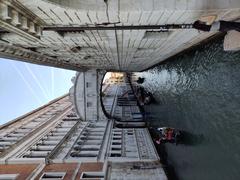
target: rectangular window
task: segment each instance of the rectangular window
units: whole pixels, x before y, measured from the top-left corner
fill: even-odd
[[[91,107],[92,106],[92,102],[87,102],[87,107]]]
[[[121,157],[121,154],[119,153],[112,153],[111,152],[110,157]]]
[[[91,87],[91,83],[90,82],[86,82],[86,88],[87,88]]]
[[[81,179],[104,179],[105,175],[104,177],[104,172],[83,172],[80,178]]]
[[[123,138],[119,137],[113,137],[113,140],[121,140]]]
[[[0,174],[0,180],[13,180],[17,179],[17,178],[19,174]]]
[[[123,143],[119,142],[112,142],[112,145],[121,145]]]
[[[122,130],[120,129],[113,129],[114,132],[122,132]]]
[[[41,180],[60,180],[64,179],[64,177],[66,173],[64,172],[47,172],[43,173],[43,174],[40,179]]]

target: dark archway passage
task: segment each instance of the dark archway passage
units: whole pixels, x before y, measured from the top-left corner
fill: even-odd
[[[144,118],[138,106],[137,100],[133,92],[126,74],[124,73],[109,72],[107,73],[106,73],[103,79],[101,86],[101,90],[100,94],[101,98],[101,102],[102,110],[107,118],[112,119],[115,121],[115,126],[120,128],[133,127],[144,127],[145,123]]]

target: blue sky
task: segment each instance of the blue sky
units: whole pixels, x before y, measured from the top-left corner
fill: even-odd
[[[1,109],[0,114],[0,125],[5,123],[18,117],[32,110],[37,108],[62,95],[68,93],[69,89],[72,85],[71,78],[75,75],[75,71],[73,71],[32,64],[23,62],[4,59],[0,58],[0,105]]]

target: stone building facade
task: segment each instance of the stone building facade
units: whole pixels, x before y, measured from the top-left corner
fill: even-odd
[[[76,107],[72,105],[69,95],[65,95],[23,116],[0,127],[0,179],[77,179],[114,179],[118,180],[123,179],[146,179],[147,176],[150,179],[159,179],[163,180],[167,179],[159,158],[149,133],[147,129],[143,127],[138,128],[132,127],[118,127],[115,119],[102,118],[94,119],[96,118],[82,119],[75,111]],[[110,111],[115,114],[119,107],[117,100],[124,92],[123,85],[116,87],[115,85],[106,88],[110,95],[102,97],[104,102],[108,102],[106,109],[111,109]],[[139,110],[136,104],[130,108],[120,112],[129,116]],[[90,75],[94,74],[94,71],[89,71]],[[90,114],[92,110],[86,112]]]

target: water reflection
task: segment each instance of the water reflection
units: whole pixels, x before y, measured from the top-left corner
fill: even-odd
[[[180,139],[178,143],[179,144],[186,145],[190,145],[195,146],[200,144],[204,142],[204,138],[205,139],[203,134],[195,134],[185,131],[181,131],[181,134]]]

